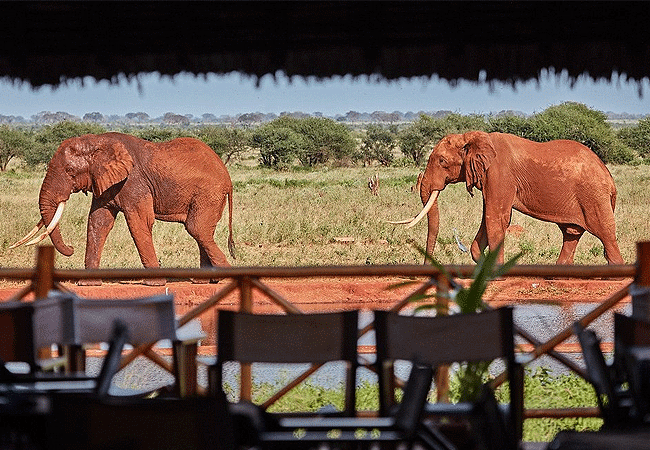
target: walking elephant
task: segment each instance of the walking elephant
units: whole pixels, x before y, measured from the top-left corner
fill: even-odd
[[[39,194],[39,206],[42,219],[30,233],[12,246],[37,243],[49,235],[56,249],[64,255],[71,256],[74,249],[64,243],[58,224],[66,202],[73,192],[92,192],[93,197],[88,219],[85,264],[86,269],[98,268],[104,244],[119,212],[123,212],[143,265],[148,268],[160,267],[152,241],[152,228],[155,219],[171,222],[181,222],[198,244],[201,266],[230,266],[224,254],[214,242],[214,231],[228,200],[228,245],[231,256],[235,258],[232,228],[232,204],[233,186],[228,172],[222,161],[207,145],[194,138],[179,138],[168,142],[154,143],[125,134],[108,133],[97,135],[85,135],[64,140],[51,159]],[[164,284],[166,280],[149,280],[148,284]],[[101,284],[101,280],[89,280],[86,284]],[[46,230],[37,237],[38,230],[44,226]]]
[[[471,246],[471,256],[476,262],[484,248],[496,249],[503,240],[514,209],[535,218],[557,224],[563,234],[563,245],[556,264],[572,264],[577,244],[585,230],[599,238],[603,244],[605,257],[609,264],[624,264],[617,242],[614,215],[616,189],[612,176],[604,164],[589,148],[575,141],[565,140],[538,143],[510,134],[471,131],[464,134],[451,134],[440,140],[431,154],[421,182],[420,193],[424,208],[415,218],[396,222],[413,226],[426,215],[428,219],[426,252],[433,253],[439,229],[438,194],[450,183],[464,182],[471,196],[475,187],[483,193],[483,213],[481,225]],[[503,247],[501,246],[498,262],[503,264]]]

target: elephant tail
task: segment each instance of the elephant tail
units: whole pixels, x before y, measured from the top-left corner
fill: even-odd
[[[233,237],[232,219],[233,207],[233,191],[232,186],[230,190],[227,194],[228,200],[228,226],[229,230],[228,245],[229,252],[233,259],[236,259],[235,252],[235,243]]]

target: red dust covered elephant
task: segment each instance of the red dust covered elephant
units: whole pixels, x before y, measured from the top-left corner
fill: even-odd
[[[472,195],[474,186],[483,193],[483,213],[481,225],[471,246],[472,257],[476,261],[486,247],[494,251],[503,240],[511,219],[512,209],[541,220],[556,223],[563,234],[563,244],[557,264],[572,264],[579,239],[587,231],[599,238],[603,244],[605,257],[610,264],[624,264],[617,242],[614,215],[616,188],[611,174],[596,154],[587,147],[575,141],[561,140],[539,143],[510,134],[473,131],[463,134],[451,134],[440,140],[431,154],[421,181],[420,195],[424,208],[415,218],[391,223],[403,223],[413,226],[427,214],[428,228],[426,249],[429,254],[433,252],[439,229],[438,194],[450,183],[465,182],[468,192]],[[503,246],[498,261],[503,263]]]
[[[64,243],[58,224],[65,204],[72,192],[92,192],[93,198],[88,220],[85,267],[89,269],[98,267],[105,242],[119,212],[123,213],[143,265],[148,268],[160,267],[152,241],[152,228],[155,219],[171,222],[182,222],[188,232],[198,243],[201,266],[230,266],[226,257],[214,241],[214,231],[228,200],[229,204],[229,233],[228,244],[230,252],[234,258],[234,243],[232,235],[232,182],[226,167],[216,153],[201,141],[191,138],[179,138],[168,142],[154,143],[121,133],[107,133],[98,135],[85,135],[68,139],[61,144],[50,161],[39,195],[39,207],[42,218],[32,232],[12,246],[36,243],[49,235],[56,249],[64,255],[70,256],[75,250]],[[149,284],[164,284],[164,280],[149,280]],[[38,230],[44,225],[47,229],[37,237]],[[89,284],[100,284],[100,280],[90,280]]]

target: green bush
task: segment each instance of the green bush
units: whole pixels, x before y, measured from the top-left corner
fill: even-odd
[[[621,142],[633,150],[640,156],[647,160],[650,159],[650,117],[646,117],[638,122],[636,126],[626,127],[619,130],[617,134],[618,137]]]
[[[525,117],[514,115],[501,115],[503,116],[490,117],[488,121],[488,129],[485,131],[492,132],[497,132],[513,134],[524,138],[534,140],[534,135],[531,122]]]
[[[65,140],[74,137],[86,134],[98,134],[106,132],[106,128],[98,124],[94,123],[63,121],[55,124],[44,126],[36,131],[33,137],[34,142],[33,147],[27,149],[24,155],[24,160],[28,166],[35,166],[41,164],[47,164],[60,144]]]
[[[196,137],[196,135],[190,130],[171,127],[149,126],[151,127],[137,128],[126,131],[129,134],[153,142],[162,142],[181,137]]]
[[[312,167],[332,161],[341,163],[352,158],[355,147],[355,143],[350,131],[346,126],[330,119],[318,117],[310,118],[294,118],[286,115],[259,127],[253,132],[252,145],[260,150],[262,164],[266,166],[281,169],[285,168],[297,158],[303,166]]]
[[[583,104],[572,102],[566,102],[559,105],[552,106],[540,113],[536,114],[529,119],[532,135],[528,138],[540,142],[544,142],[556,139],[567,139],[579,142],[590,148],[606,163],[624,164],[632,162],[635,156],[633,151],[619,140],[611,127],[606,121],[607,117],[604,113],[589,108]]]
[[[303,136],[304,144],[297,156],[303,165],[311,167],[333,161],[339,164],[351,159],[357,144],[352,138],[349,128],[343,124],[327,118],[313,117],[315,118],[297,119],[293,119],[296,126],[295,131]]]

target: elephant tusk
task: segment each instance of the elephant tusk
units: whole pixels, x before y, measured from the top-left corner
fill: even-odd
[[[65,202],[60,202],[52,220],[43,233],[30,241],[25,245],[32,245],[36,244],[40,242],[48,236],[55,229],[59,222],[62,216],[65,205]]]
[[[417,224],[428,212],[431,208],[435,202],[438,196],[439,191],[435,191],[435,193],[430,196],[426,204],[422,210],[418,215],[411,219],[406,219],[398,221],[388,221],[389,223],[396,224],[407,224],[406,228],[410,228]]]
[[[405,219],[397,221],[387,221],[387,223],[394,224],[407,224],[413,220],[413,218],[408,218],[410,219]]]
[[[36,235],[37,232],[42,228],[44,224],[42,219],[39,220],[39,221],[33,229],[24,237],[20,240],[10,246],[9,249],[12,249],[22,245]]]
[[[437,199],[439,191],[434,191],[434,194],[430,195],[429,199],[426,204],[422,210],[406,227],[407,229],[412,227],[416,225],[429,211]]]

